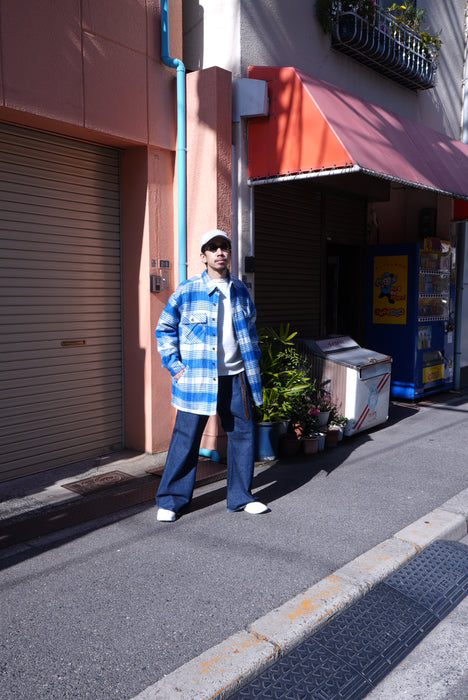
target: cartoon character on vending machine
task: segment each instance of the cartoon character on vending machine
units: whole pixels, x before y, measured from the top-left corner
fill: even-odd
[[[376,280],[376,286],[380,288],[379,299],[386,297],[389,303],[393,304],[396,302],[391,297],[391,287],[397,282],[397,278],[393,273],[385,272],[381,277]]]

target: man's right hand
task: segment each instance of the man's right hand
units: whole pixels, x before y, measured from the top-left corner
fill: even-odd
[[[185,371],[185,368],[181,370],[173,376],[174,380],[178,381]]]

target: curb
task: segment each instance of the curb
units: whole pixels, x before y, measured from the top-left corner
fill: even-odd
[[[184,700],[189,697],[193,700],[226,699],[323,626],[333,617],[348,607],[436,539],[461,539],[468,533],[468,488],[445,503],[354,560],[276,609],[250,624],[246,630],[242,630],[183,665],[137,695],[131,700]]]
[[[82,479],[70,477],[58,480],[52,487],[52,493],[47,493],[48,488],[39,488],[38,494],[32,493],[23,498],[19,497],[17,504],[13,495],[10,511],[0,515],[0,551],[38,537],[104,517],[134,506],[153,504],[163,466],[154,465],[154,457],[144,454],[134,460],[136,465],[124,458],[114,465],[112,471],[104,470],[96,475],[95,470],[83,479],[100,478],[113,473],[116,469],[128,478],[113,484],[98,488],[95,492],[83,494],[59,491],[63,487]],[[216,470],[211,467],[200,474],[196,481],[195,488],[199,489],[226,479],[226,466],[216,463]],[[264,465],[257,463],[256,472]]]
[[[42,536],[87,522],[154,499],[156,490],[155,477],[148,475],[84,497],[72,497],[65,499],[59,503],[41,504],[22,513],[0,520],[0,551],[9,547],[20,544],[30,539]]]
[[[68,497],[64,495],[59,499],[52,497],[39,499],[35,496],[28,496],[22,508],[5,516],[0,515],[0,553],[11,546],[20,545],[30,539],[46,535],[104,517],[134,506],[153,505],[160,477],[157,471],[160,467],[146,468],[135,474],[125,465],[114,466],[131,479],[100,489],[94,493],[83,495],[74,494]],[[195,491],[226,480],[226,466],[216,462],[217,470],[200,475],[195,484]],[[270,467],[273,462],[255,462],[255,475]],[[57,483],[58,488],[70,482],[70,478]],[[99,476],[105,476],[106,472],[102,472]],[[142,455],[144,460],[148,455]]]

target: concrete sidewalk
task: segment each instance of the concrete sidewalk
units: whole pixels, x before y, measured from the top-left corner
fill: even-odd
[[[0,483],[0,549],[39,536],[110,514],[131,506],[153,500],[164,465],[166,452],[154,455],[124,450],[106,456],[79,462],[63,467]],[[414,405],[390,403],[390,426],[395,416],[410,414],[425,406],[450,406],[468,402],[468,394],[445,392]],[[226,466],[201,457],[197,471],[196,488],[224,479],[226,472]],[[256,473],[273,464],[269,463],[256,463]],[[365,433],[355,435],[355,440],[362,439]],[[378,430],[386,429],[384,424]]]
[[[239,628],[229,621],[227,638],[189,661],[191,654],[180,661],[178,669],[152,677],[161,679],[135,696],[139,698],[225,698],[330,620],[435,539],[460,539],[467,534],[468,506],[468,468],[466,464],[468,394],[439,394],[415,406],[391,403],[389,423],[373,431],[346,438],[338,448],[314,455],[257,466],[254,487],[260,498],[273,506],[271,516],[221,516],[224,483],[222,465],[207,464],[199,480],[191,510],[175,524],[154,524],[162,561],[169,561],[174,547],[187,547],[194,561],[208,555],[202,544],[210,529],[211,517],[218,527],[224,527],[226,552],[213,550],[213,562],[227,555],[236,537],[243,536],[241,559],[234,550],[231,570],[242,560],[248,566],[249,547],[256,541],[269,545],[256,558],[265,598],[256,603],[260,616]],[[153,499],[161,466],[154,456],[125,453],[110,458],[0,485],[0,541],[11,550],[27,546],[28,539]],[[283,565],[288,545],[296,535],[297,580],[290,581]],[[267,590],[269,560],[277,554],[279,559],[275,574],[285,576],[274,581],[275,592]],[[186,558],[180,557],[181,574],[173,570],[175,579],[188,574]],[[307,520],[313,497],[313,540],[308,540],[311,530]],[[348,540],[346,522],[362,523],[360,535],[355,525]],[[99,488],[86,491],[86,479],[98,480]],[[245,574],[246,594],[257,577]],[[194,577],[194,603],[203,577]],[[264,603],[275,598],[287,602],[270,606]],[[387,519],[398,526],[391,530],[384,524]],[[302,533],[296,529],[305,523]]]
[[[0,549],[43,535],[95,519],[141,503],[154,500],[165,458],[165,453],[154,455],[123,451],[111,455],[78,463],[38,474],[0,483]],[[222,479],[226,476],[226,466],[200,457],[196,480],[197,488]]]

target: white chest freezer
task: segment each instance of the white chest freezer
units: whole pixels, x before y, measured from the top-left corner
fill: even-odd
[[[298,344],[300,349],[307,354],[312,364],[313,372],[320,386],[330,392],[337,402],[341,413],[349,420],[344,434],[351,435],[388,421],[392,357],[361,347],[350,336],[331,336],[326,338],[315,340],[302,339]]]

